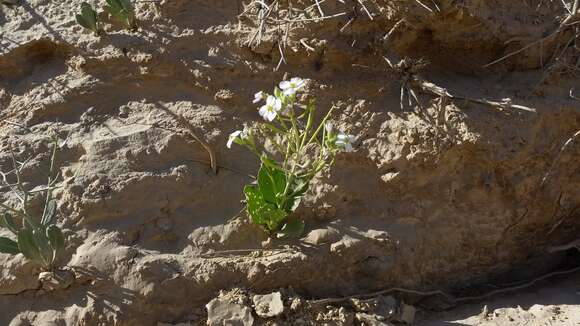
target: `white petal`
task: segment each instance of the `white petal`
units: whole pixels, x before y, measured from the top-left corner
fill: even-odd
[[[268,96],[266,101],[266,105],[271,106],[275,106],[273,105],[277,102],[275,101],[281,101],[275,97],[270,95],[271,96]]]
[[[281,83],[280,81],[279,88],[282,90],[284,90],[291,87],[291,82],[287,81],[282,81]]]
[[[327,133],[330,134],[332,133],[333,129],[333,125],[331,121],[326,121],[325,126],[324,126]]]
[[[292,83],[295,89],[297,89],[301,88],[305,85],[305,81],[303,79],[296,77],[291,79],[291,83]]]
[[[232,143],[234,142],[235,138],[229,138],[226,145],[227,148],[231,148]]]
[[[226,145],[228,147],[226,148],[231,148],[232,143],[235,141],[242,132],[243,131],[237,130],[230,134]]]
[[[263,91],[258,91],[260,92],[255,93],[253,103],[257,103],[262,100],[264,95]]]
[[[296,89],[291,87],[288,87],[290,88],[284,90],[283,93],[283,94],[287,96],[291,96],[295,94],[296,93]]]
[[[266,114],[265,119],[269,121],[273,121],[275,118],[277,114],[275,111],[271,111]]]
[[[276,99],[272,105],[273,110],[276,111],[280,111],[281,107],[282,107],[282,103],[281,100],[277,99]]]
[[[268,111],[268,107],[267,105],[263,105],[263,106],[259,108],[259,115],[263,117],[267,114],[269,110]]]

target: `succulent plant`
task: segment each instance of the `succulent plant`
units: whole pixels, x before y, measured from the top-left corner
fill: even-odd
[[[99,26],[98,17],[97,12],[93,9],[91,5],[85,2],[81,3],[81,13],[76,15],[76,20],[78,24],[87,29],[93,31],[97,35],[103,35],[103,30]]]
[[[129,0],[106,0],[107,4],[104,8],[113,18],[121,23],[129,30],[136,30],[137,26],[133,6]]]
[[[300,236],[304,229],[304,220],[298,217],[295,213],[315,176],[333,165],[335,157],[339,151],[353,151],[354,136],[335,131],[329,118],[332,112],[332,107],[319,124],[315,126],[315,104],[314,99],[304,104],[296,94],[305,89],[306,82],[300,78],[293,78],[281,82],[271,95],[261,91],[255,94],[253,103],[265,102],[257,111],[265,121],[256,127],[237,130],[231,133],[226,145],[229,149],[234,143],[246,147],[260,159],[261,163],[256,182],[244,187],[246,210],[252,222],[264,228],[270,236],[281,237],[293,237]],[[274,149],[266,149],[265,141],[273,145]],[[258,144],[257,140],[262,140],[265,144]],[[317,154],[312,156],[309,152]]]
[[[28,259],[40,265],[45,269],[52,270],[65,247],[65,237],[56,223],[57,201],[51,196],[58,178],[53,175],[55,157],[59,142],[55,139],[50,165],[47,184],[44,189],[32,191],[25,189],[21,181],[20,172],[26,163],[17,162],[16,158],[12,154],[14,169],[9,173],[14,173],[17,181],[16,183],[8,183],[7,178],[8,173],[2,173],[2,182],[20,199],[21,207],[17,209],[0,202],[0,207],[5,210],[0,215],[0,227],[5,228],[13,234],[15,240],[9,237],[0,237],[0,253],[16,255],[21,253]],[[27,211],[29,197],[38,192],[45,193],[44,207],[41,216],[35,217]]]

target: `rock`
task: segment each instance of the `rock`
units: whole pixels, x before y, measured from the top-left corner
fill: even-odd
[[[277,316],[283,313],[284,307],[280,292],[274,292],[269,294],[263,295],[253,295],[253,301],[256,313],[263,318],[269,318]]]
[[[414,321],[416,312],[416,308],[413,306],[402,303],[400,313],[399,320],[409,325],[412,325]]]
[[[66,270],[60,270],[52,272],[42,272],[38,275],[38,279],[41,284],[42,289],[48,292],[68,288],[74,283],[75,279],[73,272]]]
[[[386,320],[390,319],[394,317],[397,310],[397,301],[391,296],[378,296],[378,297],[366,300],[354,299],[351,301],[356,311],[364,313],[377,315]]]
[[[207,325],[212,326],[249,326],[253,325],[254,321],[250,308],[240,304],[230,302],[220,298],[215,298],[206,305],[207,313],[208,311]]]
[[[303,240],[305,242],[310,244],[317,245],[333,242],[339,239],[340,235],[339,231],[333,228],[327,228],[323,229],[316,229],[309,232]]]
[[[27,290],[38,289],[40,286],[36,272],[35,264],[28,260],[22,255],[14,255],[16,256],[0,254],[0,275],[0,295],[13,295]]]
[[[290,309],[293,311],[297,311],[302,308],[302,307],[304,304],[303,300],[300,298],[296,297],[291,300]]]
[[[356,313],[355,317],[357,321],[359,321],[362,325],[371,326],[390,326],[393,324],[388,323],[384,318],[384,317],[374,314],[360,313]]]
[[[341,240],[336,242],[332,243],[330,247],[330,252],[341,255],[339,254],[346,254],[347,251],[352,250],[356,250],[356,248],[361,246],[360,245],[364,243],[359,239],[357,239],[347,235],[345,235]]]

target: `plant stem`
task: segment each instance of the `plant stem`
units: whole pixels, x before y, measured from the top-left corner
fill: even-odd
[[[324,126],[326,122],[330,116],[332,112],[335,107],[333,105],[331,108],[325,116],[320,124],[310,139],[307,143],[308,144],[309,144],[316,139],[317,136],[321,129],[325,127]]]

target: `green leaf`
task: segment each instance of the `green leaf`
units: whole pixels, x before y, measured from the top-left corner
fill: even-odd
[[[106,3],[109,5],[104,7],[106,8],[108,7],[111,12],[115,12],[115,13],[120,11],[123,9],[119,1],[115,0],[106,0]]]
[[[48,238],[46,234],[46,229],[37,228],[33,230],[33,236],[34,242],[39,252],[43,262],[47,264],[53,260],[54,255],[53,250],[50,245]]]
[[[262,196],[260,191],[254,185],[248,185],[243,189],[246,196],[247,210],[251,218],[254,223],[266,227],[271,232],[272,232],[278,229],[280,223],[287,217],[287,213],[284,211],[279,209],[274,205],[266,202]]]
[[[278,196],[283,194],[286,186],[286,175],[281,171],[276,168],[272,169],[263,164],[259,171],[258,176],[258,180],[259,190],[262,196],[266,202],[273,204],[278,204],[277,200]]]
[[[302,198],[301,196],[294,196],[288,198],[284,207],[282,208],[285,210],[290,213],[295,211],[299,206],[301,202]]]
[[[130,1],[126,0],[106,0],[107,4],[104,8],[114,19],[124,24],[127,29],[135,29],[136,26],[135,21],[134,11]]]
[[[25,257],[33,261],[38,262],[42,262],[42,258],[39,251],[35,244],[34,237],[31,229],[21,229],[18,233],[18,245],[19,249]]]
[[[263,207],[266,203],[261,194],[258,190],[256,186],[252,185],[247,185],[244,187],[244,191],[246,199],[247,206],[247,210],[252,220],[256,224],[263,225],[267,223],[262,219],[262,217],[259,213],[260,208]]]
[[[51,198],[46,205],[41,222],[42,225],[46,226],[54,222],[54,218],[56,214],[57,205],[56,204],[56,200],[52,199]]]
[[[97,20],[97,15],[96,11],[92,8],[90,4],[83,2],[81,5],[81,15],[88,24],[92,30],[96,30]]]
[[[304,221],[293,219],[291,220],[287,221],[282,227],[278,233],[279,238],[280,237],[297,237],[301,236],[304,231],[304,227],[305,225]]]
[[[133,10],[133,8],[131,2],[128,0],[119,0],[119,3],[122,8],[128,12],[132,12]]]
[[[298,178],[293,186],[293,190],[292,195],[295,196],[302,196],[305,194],[309,187],[310,183],[310,178],[309,178],[301,177],[303,178]]]
[[[282,98],[282,91],[277,87],[275,87],[274,90],[274,96],[278,98]]]
[[[92,8],[90,4],[83,2],[81,5],[81,14],[76,16],[76,20],[81,26],[94,32],[98,34],[99,33],[98,24],[98,19],[96,11]]]
[[[78,24],[87,29],[92,30],[92,28],[89,24],[81,15],[77,14],[76,16],[76,20]]]
[[[286,212],[273,206],[269,204],[269,205],[262,207],[259,214],[261,214],[266,221],[266,226],[270,232],[276,231],[281,223],[288,215]]]
[[[4,237],[0,237],[0,253],[11,254],[15,255],[19,253],[20,253],[19,246],[18,248],[18,243],[8,238]]]
[[[61,230],[55,225],[50,225],[46,230],[46,235],[49,241],[49,243],[55,254],[55,255],[54,259],[58,253],[63,250],[65,245],[65,241],[64,236]]]
[[[6,212],[0,216],[0,226],[4,227],[10,230],[12,233],[16,235],[18,233],[18,229],[11,215],[7,212]]]

